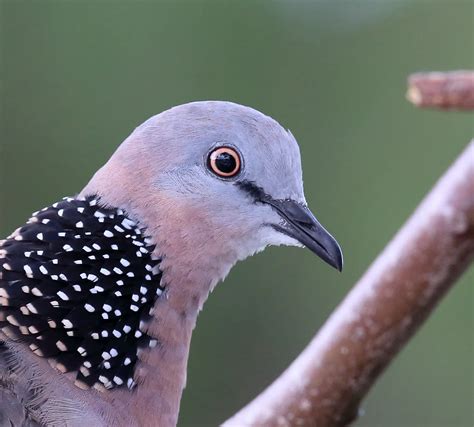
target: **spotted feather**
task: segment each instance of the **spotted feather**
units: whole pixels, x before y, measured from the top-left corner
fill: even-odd
[[[156,341],[147,334],[143,327],[150,318],[150,311],[164,290],[161,280],[160,260],[153,256],[154,247],[143,228],[122,210],[103,206],[98,198],[92,196],[85,198],[67,198],[33,214],[26,224],[5,240],[0,242],[0,329],[10,337],[25,341],[36,355],[49,358],[53,365],[62,372],[75,372],[77,385],[84,388],[93,387],[100,388],[135,387],[133,376],[139,349],[156,346]]]

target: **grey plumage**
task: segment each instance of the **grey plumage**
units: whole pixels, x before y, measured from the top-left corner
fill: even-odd
[[[0,342],[0,426],[10,427],[14,426],[29,427],[39,427],[40,425],[29,417],[28,403],[34,399],[33,392],[18,381],[18,375],[22,374],[15,369],[16,362],[14,355],[5,343]]]
[[[299,148],[293,136],[272,119],[252,109],[235,104],[217,101],[192,103],[177,107],[153,117],[136,129],[78,195],[43,210],[0,245],[0,397],[0,414],[13,425],[50,425],[171,426],[176,424],[181,394],[184,387],[190,340],[198,313],[212,288],[225,277],[236,262],[271,245],[304,245],[339,270],[342,266],[342,255],[337,243],[317,221],[308,209],[304,198]]]

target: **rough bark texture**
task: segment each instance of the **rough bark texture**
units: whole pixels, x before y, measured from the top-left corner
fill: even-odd
[[[429,315],[446,292],[474,259],[474,139],[462,154],[435,186],[411,217],[342,302],[308,346],[280,377],[255,399],[222,425],[226,427],[256,426],[261,427],[286,426],[327,427],[346,426],[356,419],[360,402],[381,373]],[[465,109],[474,108],[474,74],[469,72],[416,74],[410,77],[408,98],[418,106]]]
[[[443,73],[441,72],[419,73],[414,74],[409,77],[407,96],[408,100],[419,107],[445,109],[470,110],[474,110],[474,71],[455,71]]]

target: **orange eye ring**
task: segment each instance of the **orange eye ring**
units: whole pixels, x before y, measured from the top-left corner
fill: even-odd
[[[241,161],[239,153],[233,148],[229,147],[220,147],[215,149],[209,154],[208,161],[208,166],[213,173],[221,177],[228,178],[234,177],[240,172],[241,168]]]

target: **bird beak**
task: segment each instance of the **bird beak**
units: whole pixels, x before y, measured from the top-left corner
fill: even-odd
[[[342,272],[343,262],[343,256],[342,251],[338,243],[335,239],[318,221],[308,207],[292,200],[280,200],[268,199],[264,201],[273,206],[280,215],[285,221],[283,225],[274,226],[277,230],[295,239],[336,269]]]

